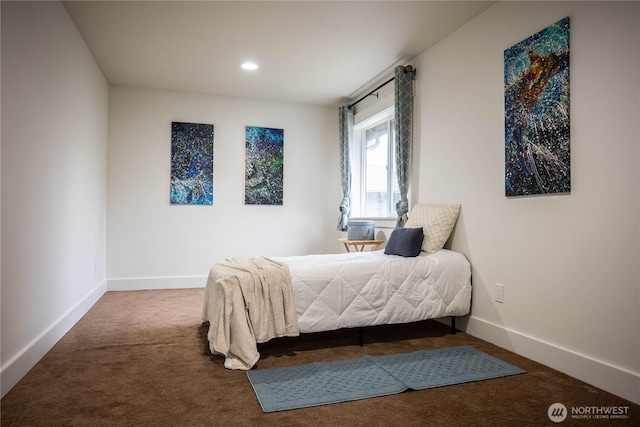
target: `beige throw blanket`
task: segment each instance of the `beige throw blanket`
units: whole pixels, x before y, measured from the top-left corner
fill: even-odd
[[[278,337],[299,335],[298,324],[291,283],[291,276],[287,265],[265,257],[248,259],[240,258],[228,259],[213,266],[208,278],[205,300],[205,319],[210,323],[208,335],[211,352],[226,356],[225,367],[229,369],[250,370],[260,358],[256,343],[263,342]]]

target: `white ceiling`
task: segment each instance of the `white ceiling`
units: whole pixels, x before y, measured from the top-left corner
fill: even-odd
[[[492,5],[494,1],[153,1],[65,1],[65,6],[110,84],[331,106],[339,105],[359,96],[367,84],[376,83],[386,77],[395,65],[406,63]],[[240,64],[251,59],[261,67],[256,71],[243,71]]]

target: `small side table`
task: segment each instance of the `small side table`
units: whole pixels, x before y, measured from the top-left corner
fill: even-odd
[[[380,246],[384,243],[384,240],[350,240],[343,238],[337,240],[343,243],[347,252],[351,252],[350,247],[353,247],[355,252],[363,252],[365,246],[373,246],[371,250],[378,250]]]

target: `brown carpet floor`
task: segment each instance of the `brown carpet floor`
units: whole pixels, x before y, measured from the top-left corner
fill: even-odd
[[[543,426],[550,425],[601,426],[640,425],[640,406],[464,333],[450,335],[448,327],[433,321],[365,329],[365,347],[357,346],[357,330],[345,330],[277,340],[260,345],[261,357],[257,369],[360,357],[365,354],[378,355],[467,344],[526,370],[527,374],[350,402],[268,414],[263,413],[245,373],[223,369],[223,358],[209,354],[205,327],[200,324],[204,289],[128,292],[108,292],[1,401],[1,426],[351,426]],[[556,402],[563,403],[571,413],[571,407],[628,407],[628,419],[575,419],[570,416],[560,424],[552,423],[547,414],[549,406]]]

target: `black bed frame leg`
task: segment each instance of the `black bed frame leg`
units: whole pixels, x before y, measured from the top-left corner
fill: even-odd
[[[451,316],[451,334],[456,334],[456,320],[455,316]]]
[[[361,327],[358,329],[359,335],[359,346],[362,347],[363,347],[364,343],[364,329],[365,328]]]

